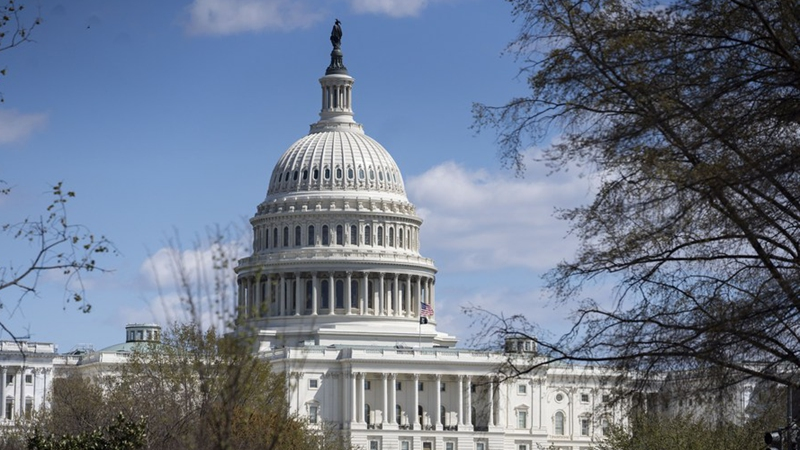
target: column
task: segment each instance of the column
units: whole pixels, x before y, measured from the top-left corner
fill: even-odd
[[[334,314],[335,308],[335,287],[334,276],[333,272],[329,272],[329,283],[328,287],[329,307],[329,314]]]
[[[294,299],[295,311],[294,315],[300,315],[301,308],[305,309],[304,308],[304,303],[302,300],[302,289],[301,291],[302,286],[300,274],[299,272],[295,272],[295,292]]]
[[[238,312],[240,317],[247,318],[246,313],[244,301],[244,290],[243,281],[240,277],[237,281],[238,287],[238,307],[239,311]],[[5,405],[5,402],[3,398],[3,405]],[[5,380],[2,381],[5,383]]]
[[[279,315],[284,317],[285,313],[285,275],[282,273],[280,276],[278,297],[279,303]]]
[[[256,302],[254,308],[255,308],[254,315],[258,318],[262,317],[262,313],[263,309],[262,305],[263,303],[263,288],[262,275],[259,274],[257,277],[256,288]]]
[[[414,424],[413,429],[419,430],[422,429],[421,418],[418,413],[419,409],[419,374],[414,374],[413,377],[414,381],[413,385],[414,395],[414,403],[412,407],[412,413],[413,421],[410,422]]]
[[[389,375],[386,373],[382,373],[383,395],[383,407],[382,424],[386,424],[389,413],[388,394],[388,381]]]
[[[312,276],[312,315],[318,315],[318,284],[317,273],[313,271]]]
[[[417,316],[419,317],[419,313],[421,310],[421,303],[423,300],[421,296],[421,290],[422,278],[423,277],[419,276],[415,284],[415,291],[416,297],[415,306],[417,309]]]
[[[441,374],[436,374],[435,377],[436,398],[435,411],[434,410],[435,420],[434,418],[435,429],[442,430],[441,415]]]
[[[359,373],[360,377],[358,384],[358,389],[360,393],[359,400],[358,415],[359,419],[359,423],[364,423],[365,421],[364,415],[365,409],[365,392],[364,388],[365,380],[365,373]]]
[[[5,420],[6,414],[5,408],[6,406],[5,396],[6,397],[5,391],[7,376],[7,367],[2,367],[2,378],[0,381],[0,421]]]
[[[399,274],[395,273],[394,275],[393,288],[393,303],[394,307],[393,311],[395,317],[399,317],[402,313],[401,303],[402,303],[399,297]]]
[[[406,287],[404,295],[406,302],[406,317],[412,317],[412,311],[414,310],[413,305],[411,291],[411,276],[407,274],[406,283]]]
[[[458,379],[458,424],[465,424],[463,411],[464,401],[463,391],[464,387],[464,376],[459,374]]]
[[[472,385],[471,376],[468,375],[466,378],[467,380],[467,410],[466,419],[464,422],[466,425],[473,426],[472,419]]]
[[[397,379],[397,373],[391,373],[389,378],[390,388],[390,404],[389,408],[390,416],[390,422],[394,424],[399,424],[399,419],[396,414],[396,409],[397,401],[396,397]]]
[[[272,306],[272,284],[271,280],[272,280],[271,274],[266,274],[266,304],[265,311],[269,311],[268,315],[273,315]]]
[[[434,310],[432,311],[436,311],[435,306],[435,278],[430,278],[429,289],[430,306]]]
[[[381,272],[379,275],[378,296],[377,313],[376,315],[386,315],[386,308],[384,290],[384,280],[385,272]]]
[[[489,426],[495,426],[494,409],[494,382],[493,380],[489,382],[489,420]]]
[[[346,282],[344,291],[345,299],[346,315],[352,315],[351,304],[351,300],[352,294],[351,290],[352,278],[352,272],[347,270],[346,275]]]
[[[24,417],[24,374],[23,369],[21,366],[17,371],[15,379],[15,383],[16,387],[14,396],[18,398],[15,399],[15,409],[17,412],[17,417]]]
[[[363,275],[362,290],[362,296],[360,300],[361,304],[361,314],[363,315],[367,314],[368,310],[368,303],[367,299],[368,295],[368,283],[369,273],[365,271]]]
[[[351,423],[358,422],[357,409],[357,373],[353,373],[352,370],[350,374],[351,382],[351,386],[350,393],[351,399],[350,406],[351,408],[349,418]]]

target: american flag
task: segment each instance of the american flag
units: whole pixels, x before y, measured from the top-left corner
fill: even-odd
[[[428,317],[433,316],[434,312],[431,306],[425,302],[421,302],[420,315],[420,316],[424,317]]]

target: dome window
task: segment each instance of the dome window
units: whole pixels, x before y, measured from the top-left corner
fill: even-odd
[[[359,168],[359,179],[362,180],[363,180],[365,176],[364,171],[362,168]]]
[[[382,226],[379,226],[377,229],[377,245],[382,246],[384,245],[383,233],[383,229],[384,230]]]
[[[307,243],[308,241],[308,246],[314,246],[315,244],[315,230],[313,225],[309,225],[308,228],[308,238]]]
[[[302,177],[303,181],[307,181],[308,179],[308,169],[304,169],[303,171],[303,175]]]
[[[398,237],[398,247],[403,248],[403,231],[401,230],[399,230]]]
[[[391,177],[389,172],[387,170],[386,174],[386,178],[387,182],[391,182]]]
[[[366,225],[364,231],[364,241],[365,245],[371,245],[371,230],[369,225]]]
[[[282,178],[283,174],[281,173],[280,172],[278,179],[279,184],[281,181],[282,183]]]
[[[370,168],[369,175],[370,180],[374,180],[375,179],[375,175],[373,170],[371,169]]]
[[[290,179],[290,172],[287,171],[285,174],[284,179],[284,181],[288,182]]]
[[[336,179],[341,179],[343,174],[342,169],[340,168],[336,168]]]
[[[284,227],[283,232],[283,247],[289,247],[289,229],[288,227]]]
[[[294,245],[297,247],[301,246],[301,227],[296,225],[295,230],[295,234]]]
[[[299,177],[299,171],[295,170],[297,171],[294,171],[293,177],[293,181],[297,181]]]
[[[396,173],[393,173],[393,178],[395,183],[397,183],[397,178]]]
[[[344,245],[343,226],[339,224],[336,228],[336,244],[339,245]]]
[[[326,246],[330,245],[329,232],[329,227],[325,224],[322,228],[322,245]]]
[[[389,245],[390,247],[394,247],[394,229],[395,228],[391,227],[389,229],[389,237],[388,235],[389,241]]]
[[[331,178],[331,172],[330,168],[326,167],[324,170],[324,179],[327,180]]]
[[[357,245],[358,243],[358,231],[356,225],[351,225],[350,230],[350,241],[351,245]]]
[[[384,179],[383,172],[378,171],[380,172],[378,172],[379,180],[382,182]]]
[[[352,168],[348,168],[348,179],[352,180],[354,177],[354,172]]]
[[[314,168],[313,173],[313,178],[314,180],[318,180],[319,178],[319,170],[318,168]]]

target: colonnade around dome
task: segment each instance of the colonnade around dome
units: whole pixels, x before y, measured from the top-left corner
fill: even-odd
[[[255,319],[270,317],[314,316],[322,315],[371,316],[402,318],[418,318],[426,314],[423,308],[434,311],[435,305],[435,277],[408,274],[362,271],[330,272],[304,271],[260,274],[251,276],[240,276],[238,282],[238,305],[240,318]]]

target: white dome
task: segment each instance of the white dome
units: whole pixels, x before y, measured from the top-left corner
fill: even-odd
[[[400,201],[406,199],[402,177],[397,165],[388,152],[378,142],[361,132],[360,127],[350,130],[340,125],[330,130],[314,132],[296,141],[279,159],[273,170],[267,195],[267,201],[278,197],[305,192],[336,191],[354,191],[360,194],[380,193],[399,197]]]

